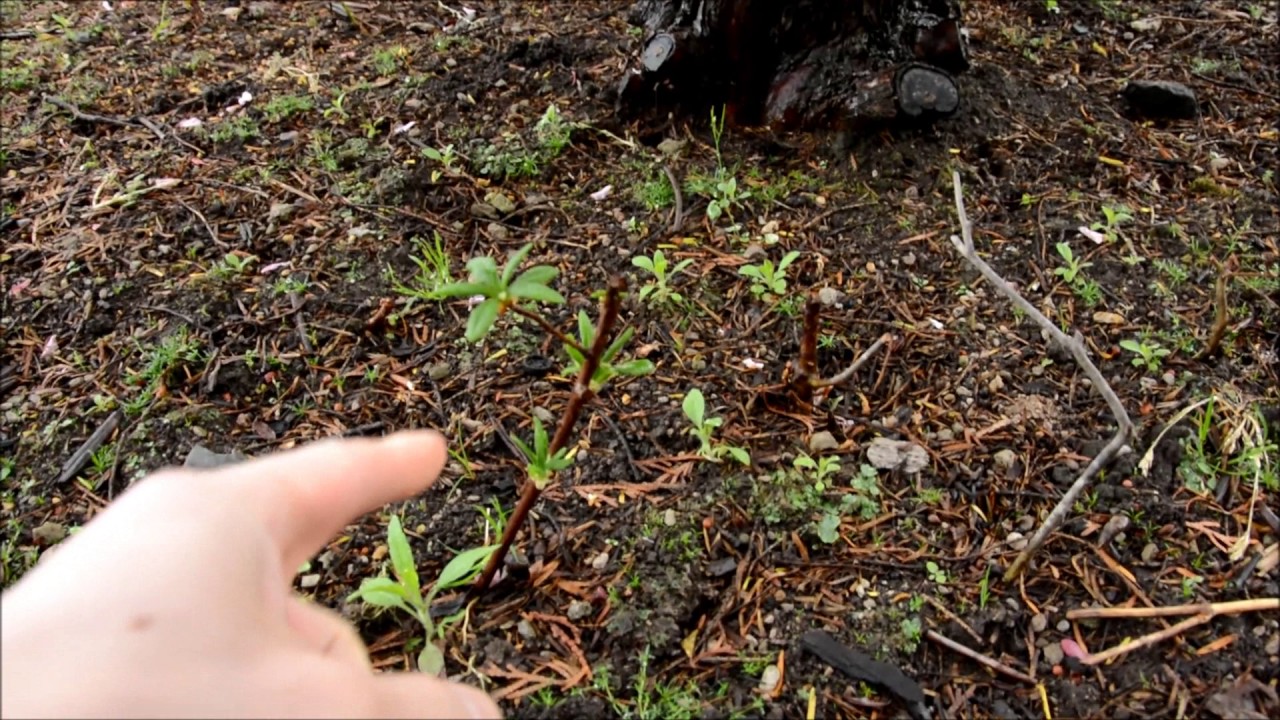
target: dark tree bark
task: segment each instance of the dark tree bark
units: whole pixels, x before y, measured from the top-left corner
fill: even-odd
[[[953,75],[969,68],[957,0],[636,0],[628,20],[646,31],[638,68],[629,71],[619,90],[619,109],[624,115],[660,107],[693,111],[724,105],[731,122],[748,125],[767,124],[780,129],[845,126],[851,121],[897,117],[927,119],[949,115],[958,108],[961,93]]]

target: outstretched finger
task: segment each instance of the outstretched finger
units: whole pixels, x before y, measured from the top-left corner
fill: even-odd
[[[377,718],[502,718],[501,712],[495,702],[480,690],[468,686],[419,673],[387,673],[373,677],[373,690]]]
[[[259,514],[280,550],[283,570],[291,573],[354,520],[387,504],[414,496],[429,487],[443,467],[447,456],[445,439],[435,431],[405,431],[377,439],[358,438],[325,440],[303,447],[220,470],[245,500],[246,509]]]

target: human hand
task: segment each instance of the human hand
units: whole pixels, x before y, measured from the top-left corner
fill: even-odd
[[[455,717],[501,717],[496,705],[479,690],[416,673],[375,673],[356,630],[337,614],[291,592],[294,572],[357,516],[421,492],[435,480],[446,458],[445,442],[439,433],[415,430],[379,439],[325,440],[307,447],[211,471],[165,469],[139,483],[49,554],[2,598],[0,713],[6,717]]]

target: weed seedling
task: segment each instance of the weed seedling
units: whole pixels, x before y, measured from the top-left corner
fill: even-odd
[[[1148,340],[1125,339],[1119,342],[1120,347],[1137,355],[1130,363],[1136,367],[1144,367],[1148,372],[1155,373],[1159,372],[1163,359],[1171,354],[1170,350]]]
[[[410,298],[431,301],[438,300],[442,297],[439,293],[441,289],[453,283],[453,278],[450,272],[450,260],[439,232],[434,232],[431,242],[416,236],[410,239],[417,251],[417,255],[411,255],[410,259],[418,268],[417,274],[406,284],[397,281],[394,286],[396,292]]]
[[[716,429],[723,425],[723,417],[706,417],[705,398],[700,389],[694,388],[687,393],[682,403],[682,410],[693,426],[687,431],[699,440],[700,446],[698,454],[702,457],[713,462],[720,462],[727,455],[745,466],[750,464],[750,456],[744,448],[713,442],[712,437]]]
[[[933,561],[926,561],[926,569],[929,579],[933,582],[939,585],[945,585],[947,582],[947,574]]]
[[[1064,265],[1055,268],[1054,273],[1070,285],[1075,285],[1083,269],[1091,266],[1092,262],[1083,262],[1075,256],[1070,245],[1064,242],[1059,242],[1056,246],[1057,251],[1064,261]]]
[[[787,287],[786,270],[799,256],[799,251],[789,251],[776,266],[771,260],[765,259],[758,265],[745,265],[739,268],[739,274],[750,278],[754,281],[750,287],[752,294],[760,298],[770,295],[780,297],[786,293]]]
[[[673,267],[669,267],[668,261],[662,250],[655,250],[652,257],[639,256],[632,258],[632,265],[649,272],[654,278],[640,288],[638,296],[642,301],[647,299],[651,302],[657,304],[665,304],[669,303],[682,304],[684,300],[683,296],[669,287],[668,283],[670,279],[681,272],[692,263],[693,259],[686,259],[679,262]]]
[[[388,546],[393,577],[382,576],[364,579],[358,589],[348,598],[348,602],[358,599],[374,607],[399,609],[415,618],[424,629],[424,643],[417,660],[418,670],[431,675],[441,675],[444,668],[444,655],[440,644],[448,627],[461,619],[468,610],[464,609],[437,622],[431,615],[430,608],[440,591],[464,585],[477,575],[487,558],[495,552],[496,546],[478,547],[461,552],[444,567],[436,581],[424,595],[422,591],[411,549],[398,517],[393,514],[388,525]]]

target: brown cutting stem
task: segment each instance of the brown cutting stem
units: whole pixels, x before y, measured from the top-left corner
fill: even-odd
[[[805,403],[811,404],[813,399],[813,391],[816,381],[820,379],[817,374],[817,340],[818,336],[821,305],[817,291],[809,292],[805,305],[803,319],[803,332],[800,345],[798,362],[795,367],[796,372],[792,382],[795,391]]]
[[[615,276],[610,279],[592,345],[584,353],[584,362],[576,379],[567,405],[548,450],[548,455],[553,456],[568,444],[571,435],[585,405],[592,395],[591,381],[610,342],[612,331],[620,311],[621,294],[626,290],[626,280],[619,276]],[[474,597],[488,588],[533,506],[542,493],[542,487],[531,480],[527,480],[519,502],[509,519],[497,550],[490,556],[483,571],[468,593]]]

